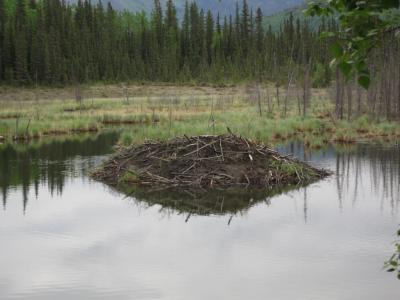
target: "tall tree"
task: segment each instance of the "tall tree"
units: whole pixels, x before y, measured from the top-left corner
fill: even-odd
[[[177,32],[178,26],[177,15],[176,8],[174,4],[173,0],[168,0],[167,3],[167,5],[165,25],[167,29],[172,29]]]
[[[27,31],[27,20],[25,2],[24,0],[17,0],[16,4],[15,27],[15,38],[14,42],[15,54],[15,78],[20,84],[29,83],[28,62],[28,56]]]
[[[2,57],[4,56],[4,44],[5,32],[6,16],[5,9],[4,0],[0,0],[0,81],[4,79],[4,70],[3,61]]]
[[[261,53],[264,51],[265,47],[264,39],[265,33],[264,34],[263,15],[262,10],[259,8],[258,7],[256,14],[256,38],[257,50]]]
[[[214,22],[212,13],[209,9],[207,13],[206,24],[206,39],[207,57],[207,61],[209,65],[211,64],[213,55],[212,51],[214,32]]]
[[[249,9],[247,2],[247,0],[243,0],[242,10],[241,15],[241,31],[240,40],[244,50],[244,54],[247,55],[249,42],[250,28],[250,21],[251,23]]]

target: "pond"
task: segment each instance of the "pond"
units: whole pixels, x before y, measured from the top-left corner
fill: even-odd
[[[400,280],[383,270],[384,261],[391,256],[399,222],[400,160],[400,148],[361,144],[339,148],[330,147],[314,152],[305,151],[301,143],[295,142],[277,148],[280,152],[293,155],[334,171],[336,175],[306,187],[262,195],[211,195],[205,203],[210,203],[215,207],[207,213],[185,206],[187,199],[170,198],[173,202],[164,203],[162,192],[156,198],[120,193],[88,178],[87,173],[107,157],[119,137],[115,132],[94,137],[59,140],[27,145],[0,146],[0,187],[2,206],[0,213],[0,299],[7,299],[225,299],[398,299],[400,292]],[[229,206],[229,198],[240,200],[237,205]]]

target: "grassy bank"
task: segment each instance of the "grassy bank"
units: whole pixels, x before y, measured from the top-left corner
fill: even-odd
[[[61,99],[58,95],[64,96],[70,92],[57,89],[46,91],[46,97],[42,100],[39,96],[42,92],[37,91],[31,98],[26,98],[27,90],[21,90],[24,96],[22,100],[18,99],[18,90],[3,89],[0,95],[0,140],[31,140],[49,136],[88,132],[98,132],[110,127],[124,128],[120,141],[124,144],[143,141],[148,138],[153,139],[165,139],[179,135],[224,134],[228,127],[233,132],[255,140],[272,143],[290,139],[301,139],[310,147],[318,148],[330,142],[351,143],[357,141],[369,141],[394,142],[400,139],[400,127],[399,123],[372,120],[367,117],[357,117],[350,121],[339,121],[332,119],[332,106],[327,92],[323,90],[314,90],[308,112],[306,117],[299,116],[298,104],[295,99],[288,101],[287,116],[283,117],[283,100],[273,96],[274,89],[265,87],[257,95],[246,86],[240,86],[223,88],[197,87],[149,86],[147,91],[142,87],[125,87],[123,93],[117,93],[118,87],[111,85],[109,93],[116,92],[116,97],[109,95],[101,97],[101,92],[90,98],[89,91],[84,92],[84,100],[78,104],[72,97]],[[107,90],[107,87],[97,88],[92,86],[89,90]],[[12,90],[14,100],[8,99]]]

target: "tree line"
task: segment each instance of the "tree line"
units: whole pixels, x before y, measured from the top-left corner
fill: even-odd
[[[335,22],[322,20],[318,28],[311,28],[308,22],[295,19],[292,15],[282,21],[281,30],[275,31],[265,25],[262,10],[249,7],[246,0],[236,4],[235,15],[221,16],[199,8],[195,2],[186,2],[183,17],[179,18],[173,1],[169,0],[164,8],[158,0],[154,0],[152,13],[148,16],[143,12],[137,13],[114,10],[110,3],[103,5],[102,1],[94,5],[88,0],[79,0],[74,6],[63,0],[0,0],[0,82],[21,85],[41,84],[52,85],[102,81],[107,82],[130,81],[200,82],[253,81],[269,80],[285,82],[295,65],[302,72],[296,72],[299,76],[305,73],[312,74],[314,85],[326,85],[330,80],[331,72],[328,66],[330,60],[328,48],[329,41],[318,38],[321,32],[335,29]]]

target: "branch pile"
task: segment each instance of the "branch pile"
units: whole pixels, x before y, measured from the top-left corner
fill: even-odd
[[[288,156],[283,156],[262,144],[258,144],[234,134],[216,136],[179,137],[166,141],[148,141],[141,145],[121,149],[92,174],[93,178],[113,186],[117,186],[122,183],[155,188],[166,187],[209,188],[225,189],[231,187],[246,187],[269,188],[284,185],[297,185],[309,183],[330,175],[328,171],[314,167]]]

